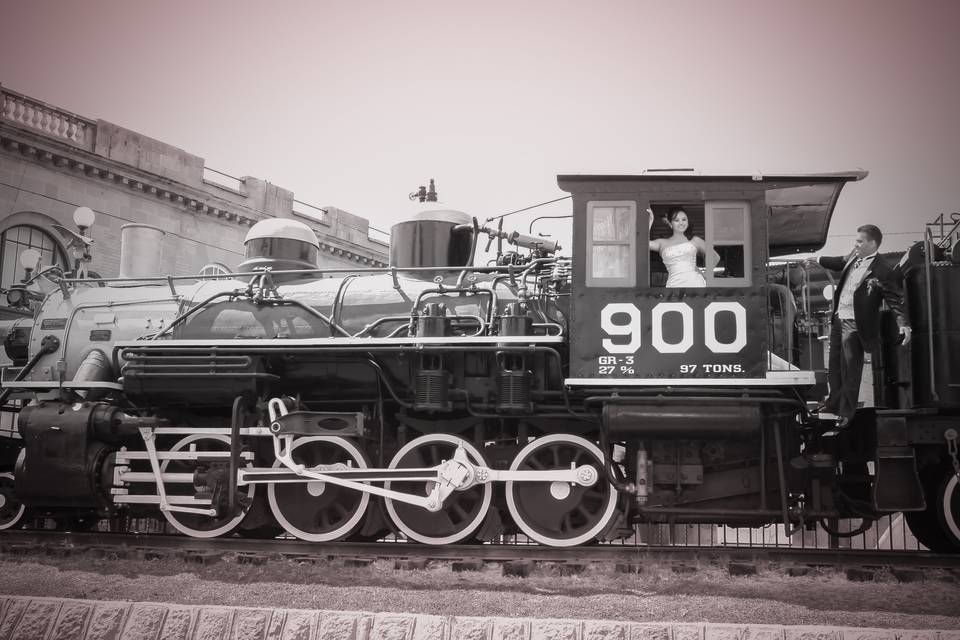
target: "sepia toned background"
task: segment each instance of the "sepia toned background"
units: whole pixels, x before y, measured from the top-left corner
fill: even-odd
[[[636,172],[655,167],[691,167],[701,170],[796,172],[868,169],[870,178],[845,189],[825,252],[846,252],[857,225],[874,221],[887,233],[886,249],[904,248],[938,213],[960,210],[960,84],[955,73],[960,57],[960,4],[952,1],[663,2],[372,2],[122,1],[0,0],[0,82],[4,87],[88,117],[104,119],[205,158],[206,165],[235,176],[255,176],[294,191],[299,201],[335,204],[385,230],[411,208],[406,195],[432,176],[447,203],[483,218],[563,196],[556,186],[557,173]],[[535,215],[570,213],[566,200],[516,217],[521,228]]]

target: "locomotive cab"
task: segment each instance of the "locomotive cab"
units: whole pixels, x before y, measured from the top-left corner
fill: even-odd
[[[774,353],[769,300],[778,294],[767,281],[767,263],[772,255],[819,249],[824,244],[831,214],[840,190],[846,182],[863,178],[865,173],[831,174],[806,176],[702,175],[657,173],[638,176],[559,176],[559,186],[573,195],[575,263],[573,274],[572,332],[585,337],[571,344],[569,385],[643,387],[668,385],[751,386],[813,385],[813,372],[800,370],[787,352]],[[678,207],[688,215],[690,240],[686,252],[697,255],[697,276],[672,282],[652,241],[671,236],[665,216]],[[669,249],[685,251],[681,241]]]

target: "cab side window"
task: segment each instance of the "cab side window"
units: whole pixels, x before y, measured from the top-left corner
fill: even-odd
[[[637,230],[636,201],[592,201],[587,203],[587,246],[586,285],[592,287],[634,287],[636,283],[636,240]]]
[[[719,255],[719,261],[712,271],[705,274],[707,286],[747,286],[751,285],[750,224],[750,210],[749,203],[736,201],[726,202],[715,201],[705,203],[706,243]]]

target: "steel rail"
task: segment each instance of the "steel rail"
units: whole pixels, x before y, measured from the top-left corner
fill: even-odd
[[[809,549],[727,546],[645,546],[613,543],[569,548],[558,548],[527,544],[494,544],[433,546],[406,542],[338,542],[321,544],[288,539],[256,540],[237,538],[201,539],[170,535],[103,533],[78,533],[36,530],[8,530],[0,534],[0,547],[7,553],[44,553],[50,555],[106,551],[112,549],[119,553],[152,553],[158,556],[222,555],[259,556],[266,560],[291,558],[324,561],[334,558],[347,559],[404,561],[413,559],[444,562],[473,561],[491,563],[506,562],[557,563],[605,563],[635,565],[646,563],[768,562],[788,565],[845,568],[851,567],[937,569],[960,572],[960,556],[919,551],[914,552],[838,549]]]

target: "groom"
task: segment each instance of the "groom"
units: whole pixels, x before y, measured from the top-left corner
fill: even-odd
[[[816,262],[828,269],[842,272],[834,291],[829,352],[829,370],[828,377],[830,393],[823,409],[839,416],[837,427],[842,428],[847,426],[857,407],[864,355],[867,351],[874,352],[879,345],[881,302],[886,301],[888,307],[894,312],[903,344],[909,343],[911,332],[904,313],[901,287],[892,268],[877,252],[882,240],[882,233],[878,227],[869,224],[858,227],[854,250],[848,257],[820,257]]]

